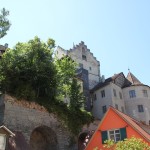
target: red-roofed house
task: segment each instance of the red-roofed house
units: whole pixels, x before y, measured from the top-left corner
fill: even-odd
[[[112,139],[117,142],[118,141],[123,140],[126,138],[130,138],[133,136],[137,138],[141,138],[142,139],[150,145],[150,134],[145,130],[149,130],[148,127],[143,127],[143,125],[139,122],[123,113],[112,107],[109,107],[109,108],[99,125],[97,129],[90,140],[85,149],[86,150],[92,150],[97,147],[99,148],[103,148],[104,141],[108,139]]]

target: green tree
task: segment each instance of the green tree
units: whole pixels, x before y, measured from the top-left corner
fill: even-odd
[[[0,63],[0,67],[1,85],[3,91],[5,91],[10,94],[16,96],[20,98],[24,98],[28,100],[33,100],[37,99],[41,97],[46,97],[52,99],[56,98],[55,97],[56,90],[56,71],[55,67],[53,63],[52,52],[53,50],[49,48],[49,45],[40,41],[41,40],[37,37],[33,38],[35,39],[29,41],[26,43],[17,43],[14,49],[8,49],[4,54]]]
[[[62,59],[55,59],[55,65],[56,65],[58,84],[57,82],[58,91],[57,89],[58,94],[56,94],[60,97],[56,97],[59,99],[60,103],[60,107],[63,107],[63,109],[59,109],[58,111],[59,113],[59,117],[61,117],[65,124],[70,130],[73,135],[73,137],[79,134],[83,126],[83,125],[91,123],[93,120],[93,119],[92,115],[82,108],[85,98],[84,97],[82,92],[81,94],[81,88],[76,78],[76,68],[77,64],[69,57],[64,56]],[[65,97],[69,98],[69,101],[71,101],[67,104],[62,103]]]
[[[123,140],[125,141],[120,141],[116,143],[115,142],[111,140],[108,140],[104,143],[107,143],[103,146],[109,150],[150,150],[150,145],[149,147],[148,143],[144,142],[142,139],[133,137],[131,138]],[[98,150],[98,148],[93,149],[96,150],[96,149]]]
[[[74,110],[75,111],[82,108],[85,102],[85,98],[83,94],[82,92],[81,94],[81,87],[79,83],[78,84],[78,79],[74,78],[73,78],[70,89],[69,97],[70,99],[70,105],[69,106],[72,111]]]
[[[11,25],[8,19],[7,18],[8,14],[9,16],[9,11],[7,11],[4,7],[1,11],[0,18],[0,38],[4,37],[7,33],[7,32],[9,29]]]
[[[60,100],[64,100],[64,98],[68,96],[70,91],[71,83],[72,85],[72,80],[75,76],[76,66],[77,65],[70,57],[66,56],[60,59],[55,58],[55,62],[57,73],[57,79],[58,83],[57,81],[58,95],[58,99]]]
[[[17,43],[13,49],[8,49],[4,54],[0,62],[0,82],[2,91],[17,97],[26,99],[27,100],[36,100],[39,104],[44,106],[48,111],[56,114],[61,121],[63,125],[67,126],[72,135],[75,136],[81,131],[82,126],[86,124],[91,122],[93,118],[90,113],[88,113],[84,110],[80,110],[83,100],[83,96],[79,90],[80,88],[75,79],[76,63],[68,57],[64,57],[63,59],[59,60],[53,59],[53,47],[55,47],[55,41],[51,39],[48,40],[47,43],[43,43],[38,37],[33,38],[35,39],[29,41],[25,43]],[[71,97],[71,102],[70,106],[64,103],[63,99],[67,95]]]

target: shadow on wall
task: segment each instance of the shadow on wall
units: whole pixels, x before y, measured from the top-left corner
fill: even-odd
[[[0,125],[2,125],[4,120],[4,112],[5,108],[4,99],[4,95],[0,95]]]
[[[8,144],[8,150],[29,150],[29,146],[26,141],[22,133],[18,131],[14,131],[16,132],[12,132],[16,135],[14,136],[9,137]]]
[[[31,134],[30,139],[30,150],[59,150],[57,138],[56,133],[49,127],[45,126],[42,126],[35,128]]]

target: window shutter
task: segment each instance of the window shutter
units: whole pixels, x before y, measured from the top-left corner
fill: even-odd
[[[121,138],[121,140],[124,140],[126,137],[127,139],[126,128],[120,128]]]
[[[101,132],[102,134],[102,144],[104,144],[104,141],[108,140],[108,138],[107,131],[103,131]]]

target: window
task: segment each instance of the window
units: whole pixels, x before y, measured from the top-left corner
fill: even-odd
[[[125,110],[124,112],[124,107],[122,105],[121,110],[124,114]]]
[[[101,92],[101,96],[102,98],[105,97],[105,91],[103,89]]]
[[[93,106],[93,99],[91,99],[91,109]]]
[[[115,107],[118,111],[118,106],[119,105],[115,104]]]
[[[116,92],[116,91],[117,90],[113,89],[114,97],[117,97]]]
[[[130,98],[136,97],[136,95],[135,90],[130,90],[129,93]]]
[[[116,129],[103,131],[101,132],[102,138],[102,144],[104,144],[106,140],[111,139],[115,141],[115,142],[123,140],[126,138],[127,138],[126,129],[127,128],[119,128],[121,129]]]
[[[148,97],[148,95],[147,90],[143,90],[143,95],[144,97]]]
[[[108,138],[115,141],[116,142],[121,140],[120,130],[118,129],[114,130],[112,130],[108,131]]]
[[[103,113],[106,113],[107,109],[106,105],[105,105],[101,107],[103,108],[102,109]]]
[[[94,94],[94,100],[97,100],[97,96],[98,95]]]
[[[122,93],[120,91],[119,94],[120,99],[122,99]]]
[[[90,68],[89,66],[89,70],[92,70],[91,66]]]
[[[138,105],[138,112],[144,112],[144,110],[143,105]]]
[[[82,59],[87,61],[87,59],[85,55],[82,55]]]
[[[85,54],[85,49],[86,48],[82,47],[82,54]]]

